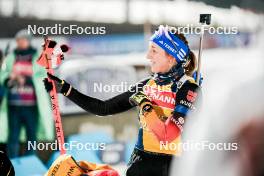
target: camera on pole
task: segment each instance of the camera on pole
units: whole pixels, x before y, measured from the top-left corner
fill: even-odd
[[[200,18],[199,22],[202,24],[210,25],[211,23],[211,14],[200,14]]]

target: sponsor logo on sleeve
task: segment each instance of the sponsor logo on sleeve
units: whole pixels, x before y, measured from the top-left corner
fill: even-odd
[[[197,93],[193,91],[189,90],[187,94],[186,98],[188,101],[193,103],[196,99],[197,95]]]

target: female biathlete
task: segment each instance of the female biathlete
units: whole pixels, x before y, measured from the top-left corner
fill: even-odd
[[[180,156],[180,150],[179,145],[184,122],[189,111],[195,110],[195,101],[197,100],[200,88],[191,76],[195,70],[196,66],[196,59],[194,53],[189,48],[188,43],[184,35],[177,33],[173,33],[168,26],[160,26],[150,39],[150,44],[147,53],[147,57],[151,63],[151,70],[154,74],[150,77],[134,85],[130,90],[105,101],[100,100],[83,94],[76,90],[67,82],[52,75],[48,74],[49,78],[55,81],[57,91],[61,93],[86,111],[101,116],[110,115],[126,111],[138,105],[139,112],[138,115],[140,126],[138,134],[138,139],[130,159],[126,173],[127,176],[167,176],[169,171],[169,167],[173,156]],[[47,78],[43,81],[48,92],[52,89],[52,85]]]

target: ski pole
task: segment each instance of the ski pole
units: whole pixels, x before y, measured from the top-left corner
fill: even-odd
[[[199,22],[201,25],[201,29],[200,36],[199,45],[198,60],[198,64],[196,76],[196,82],[199,86],[200,77],[201,67],[201,61],[202,51],[203,45],[202,47],[203,41],[204,29],[206,25],[210,25],[211,21],[211,14],[200,14],[200,17]]]
[[[62,45],[61,48],[62,52],[60,54],[56,55],[54,53],[54,49],[57,43],[54,41],[47,38],[49,37],[44,37],[44,41],[43,50],[37,62],[37,63],[45,68],[46,68],[47,72],[51,74],[54,74],[53,66],[55,65],[59,65],[60,64],[62,59],[63,59],[63,52],[67,52],[68,51],[68,47],[66,45]],[[57,139],[59,144],[60,154],[62,155],[66,153],[64,146],[64,135],[63,131],[61,118],[59,109],[58,98],[56,90],[54,81],[48,78],[48,80],[52,83],[53,87],[53,88],[50,92],[50,96],[52,105],[52,109],[55,126],[55,128]],[[55,63],[54,61],[55,58]]]

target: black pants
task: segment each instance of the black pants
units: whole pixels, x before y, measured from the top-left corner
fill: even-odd
[[[32,142],[36,141],[37,120],[37,114],[38,116],[37,110],[37,106],[9,106],[8,109],[8,123],[9,127],[8,148],[8,154],[10,158],[18,157],[19,155],[19,141],[20,131],[22,126],[25,126],[27,138],[27,141],[31,141]],[[26,150],[26,155],[32,154],[35,152],[32,150]]]
[[[126,172],[126,176],[168,176],[169,174],[169,170],[172,159],[172,156],[168,155],[161,155],[144,152],[137,149],[134,149],[129,162],[127,171]]]

